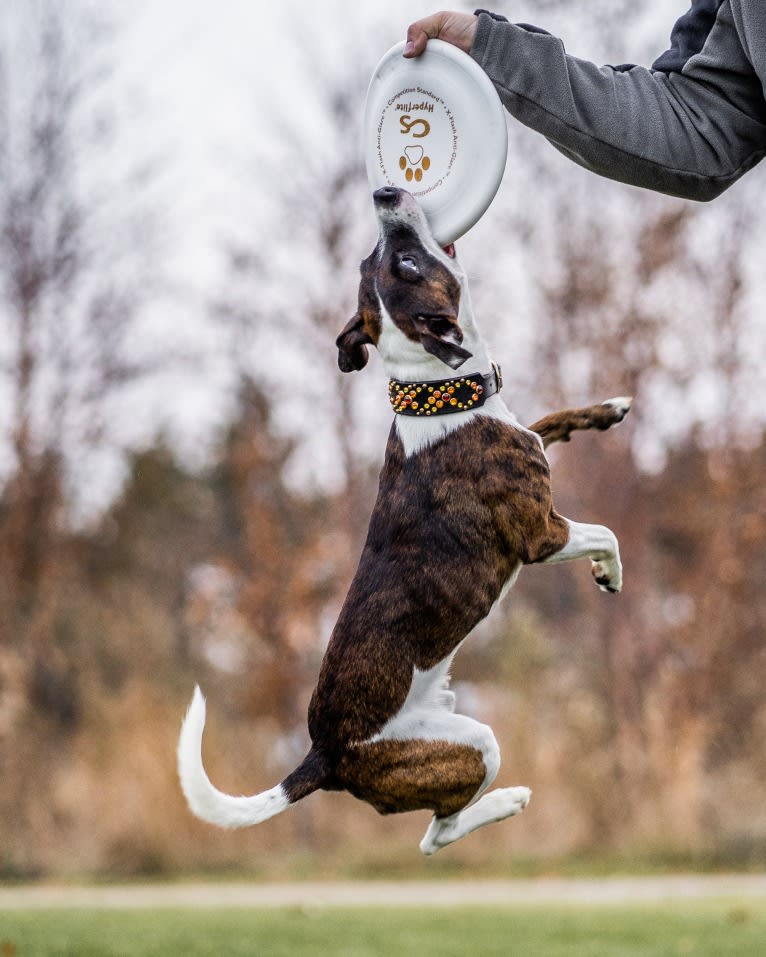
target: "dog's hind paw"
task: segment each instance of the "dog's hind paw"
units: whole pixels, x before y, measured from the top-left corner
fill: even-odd
[[[532,791],[523,785],[489,791],[475,803],[457,813],[445,818],[434,817],[420,845],[421,853],[429,856],[483,826],[500,821],[519,814],[528,806]]]

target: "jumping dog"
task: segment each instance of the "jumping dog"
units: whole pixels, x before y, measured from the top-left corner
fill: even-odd
[[[384,814],[429,808],[435,814],[419,847],[428,855],[487,824],[518,814],[526,807],[531,793],[526,786],[487,790],[498,772],[500,757],[495,735],[487,725],[455,712],[455,696],[448,688],[450,666],[458,647],[510,587],[524,564],[590,559],[597,586],[617,593],[623,584],[617,540],[607,527],[573,522],[559,515],[553,506],[545,447],[579,429],[606,429],[624,419],[631,401],[620,397],[589,408],[559,411],[525,429],[499,398],[500,374],[475,324],[466,281],[452,247],[439,247],[419,206],[410,193],[387,186],[373,193],[380,237],[372,254],[362,263],[358,310],[337,338],[339,367],[345,373],[365,367],[369,345],[377,346],[390,380],[389,398],[395,412],[375,505],[360,562],[326,651],[308,713],[311,748],[299,767],[272,789],[250,797],[226,796],[211,785],[200,758],[206,705],[198,687],[183,724],[178,747],[178,766],[183,791],[195,816],[230,829],[265,821],[316,790],[346,790]]]

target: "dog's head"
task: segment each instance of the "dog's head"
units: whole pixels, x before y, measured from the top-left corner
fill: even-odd
[[[379,240],[371,255],[362,262],[358,309],[336,340],[339,366],[344,373],[363,368],[368,360],[367,345],[380,346],[385,323],[390,323],[401,335],[396,338],[400,352],[420,348],[456,370],[472,354],[462,347],[463,331],[458,322],[462,275],[456,264],[454,246],[443,249],[434,240],[422,211],[414,198],[407,191],[385,186],[373,194],[379,229]]]

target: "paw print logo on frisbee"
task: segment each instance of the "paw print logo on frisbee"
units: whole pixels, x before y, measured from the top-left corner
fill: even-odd
[[[445,182],[451,177],[456,157],[457,129],[455,119],[448,103],[432,90],[417,86],[405,86],[395,90],[393,95],[387,99],[378,117],[376,140],[377,169],[384,183],[409,190],[417,199],[422,200],[443,189]]]
[[[399,158],[399,167],[404,173],[405,178],[408,183],[414,179],[417,183],[422,180],[424,171],[428,171],[431,165],[430,157],[426,155],[422,146],[406,146],[403,151],[404,155]]]

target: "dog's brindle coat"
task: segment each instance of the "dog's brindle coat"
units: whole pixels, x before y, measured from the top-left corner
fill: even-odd
[[[264,820],[317,789],[346,790],[385,813],[431,808],[435,816],[420,848],[429,854],[484,824],[516,814],[526,806],[530,792],[522,787],[499,789],[480,797],[498,773],[499,751],[491,728],[454,712],[454,696],[447,689],[449,666],[459,645],[490,610],[524,564],[590,557],[597,583],[605,590],[620,590],[621,572],[616,540],[608,529],[569,522],[554,511],[544,444],[567,439],[574,429],[607,428],[625,417],[628,399],[552,414],[526,430],[494,394],[482,408],[429,419],[397,417],[391,429],[377,499],[361,559],[327,649],[309,709],[308,721],[312,747],[302,764],[277,787],[254,797],[235,798],[219,793],[208,781],[200,757],[205,702],[197,689],[179,743],[179,772],[186,797],[197,816],[224,826],[243,826]],[[337,339],[341,370],[361,369],[367,363],[367,345],[377,345],[391,378],[419,383],[461,372],[489,372],[487,346],[476,332],[464,277],[450,249],[439,249],[416,202],[406,192],[387,187],[374,193],[381,234],[374,252],[362,263],[358,311]]]

